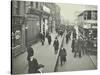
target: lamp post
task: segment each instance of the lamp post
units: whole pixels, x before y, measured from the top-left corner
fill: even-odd
[[[28,28],[27,23],[27,15],[25,13],[25,29],[24,27],[25,31],[25,45],[27,48],[28,44],[27,41],[28,43],[27,36],[27,32]]]

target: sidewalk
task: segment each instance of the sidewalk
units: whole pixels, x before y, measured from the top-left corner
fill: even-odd
[[[97,56],[93,55],[90,55],[90,57],[96,68],[97,68]]]
[[[55,55],[53,44],[53,42],[56,36],[57,35],[53,33],[52,35],[51,33],[52,40],[51,45],[49,45],[47,40],[46,38],[45,43],[43,47],[39,41],[39,45],[34,47],[35,46],[32,46],[35,52],[35,56],[34,54],[35,58],[37,58],[38,62],[41,64],[45,65],[44,70],[43,68],[43,72],[53,72],[54,70],[54,69],[56,62],[57,58],[57,54]],[[59,47],[61,45],[62,39],[61,37],[58,38],[59,42]]]
[[[41,64],[45,65],[44,70],[43,68],[43,72],[53,72],[54,70],[54,69],[56,62],[57,58],[57,54],[55,55],[53,44],[53,42],[55,38],[56,34],[54,33],[51,34],[52,40],[51,46],[50,44],[49,46],[47,39],[45,39],[45,43],[43,47],[41,44],[41,42],[39,42],[36,44],[32,46],[32,47],[34,51],[34,56],[37,60],[39,64]],[[24,53],[20,55],[14,59],[13,58],[12,66],[13,68],[11,69],[15,72],[13,73],[26,74],[28,73],[28,63],[26,57],[27,59],[27,52]],[[62,40],[62,39],[60,36],[59,38],[58,38],[60,46],[59,44],[60,47]]]

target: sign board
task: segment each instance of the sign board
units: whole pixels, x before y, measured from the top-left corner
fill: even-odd
[[[50,9],[44,5],[43,8],[44,11],[48,13],[50,13]]]
[[[25,18],[20,16],[13,16],[12,19],[12,24],[15,25],[22,25],[24,22]]]
[[[84,23],[83,28],[87,28],[85,29],[91,28],[91,24],[85,24]]]

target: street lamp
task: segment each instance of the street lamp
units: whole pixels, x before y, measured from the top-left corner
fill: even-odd
[[[25,29],[24,27],[25,31],[25,44],[26,48],[28,45],[27,41],[28,43],[27,34],[28,27],[27,24],[27,15],[25,13],[24,17],[25,15]]]

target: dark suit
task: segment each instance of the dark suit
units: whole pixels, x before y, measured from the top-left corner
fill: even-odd
[[[29,62],[29,66],[28,73],[37,73],[38,71],[38,64],[37,59],[33,58],[33,60]]]

